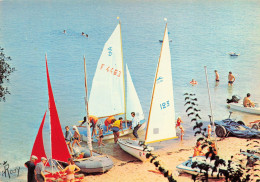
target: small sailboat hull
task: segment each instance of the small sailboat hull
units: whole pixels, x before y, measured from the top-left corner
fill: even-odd
[[[107,140],[115,138],[114,137],[113,133],[112,131],[108,131],[107,132],[106,127],[107,126],[103,125],[103,132],[104,130],[103,137],[104,135],[103,140]],[[123,136],[133,133],[133,129],[130,129],[129,126],[126,128],[125,129],[125,125],[123,131],[125,133],[122,133],[122,131],[119,132],[121,137],[122,136]],[[80,128],[79,131],[82,137],[82,141],[87,141],[87,134],[86,129],[82,128]],[[140,120],[141,126],[138,130],[139,131],[143,130],[144,129],[146,125],[146,121],[144,120],[142,120],[141,122]],[[93,142],[97,142],[98,140],[99,139],[95,136],[94,135]],[[92,128],[91,131],[92,133]],[[124,123],[123,124],[124,126]]]
[[[144,145],[140,145],[140,142],[138,140],[124,139],[118,139],[118,143],[123,150],[135,157],[144,162],[145,161],[147,161],[146,154],[151,152],[154,149],[151,147],[147,147],[146,150]]]
[[[205,156],[198,156],[194,157],[190,157],[190,159],[182,163],[177,166],[176,167],[178,172],[181,173],[187,173],[192,175],[196,175],[203,176],[205,173],[205,171],[203,171],[201,172],[199,168],[193,168],[191,167],[192,163],[192,162],[197,161],[206,160]],[[213,175],[212,172],[211,168],[208,172],[209,176],[207,177],[212,178],[223,178],[226,176],[219,175],[218,177],[218,171],[213,172]]]
[[[255,107],[254,108],[252,107],[244,107],[242,103],[229,103],[229,105],[228,105],[230,108],[231,109],[243,112],[251,113],[252,114],[256,114],[260,115],[260,106],[259,108],[258,104],[255,103]]]
[[[84,158],[74,160],[75,164],[80,168],[81,172],[86,173],[103,173],[111,169],[114,165],[113,161],[107,156],[96,153],[93,152],[93,156],[90,157],[90,151],[85,149],[80,152],[84,152]]]

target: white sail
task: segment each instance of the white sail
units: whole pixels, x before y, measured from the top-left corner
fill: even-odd
[[[121,35],[121,27],[120,23],[119,23],[110,37],[107,42],[106,42],[99,60],[93,81],[89,99],[89,114],[99,117],[103,117],[122,113],[125,113],[124,98],[124,80],[123,61]]]
[[[163,42],[161,50],[161,54],[158,62],[157,71],[154,83],[153,94],[151,103],[147,129],[146,134],[145,143],[151,143],[164,140],[171,139],[176,137],[175,120],[175,111],[174,106],[173,87],[172,77],[171,64],[171,58],[169,44],[168,36],[167,23],[165,29]]]
[[[131,112],[135,112],[137,117],[140,119],[138,120],[143,120],[144,118],[143,110],[142,109],[139,98],[136,92],[136,90],[132,81],[132,79],[130,73],[128,69],[128,67],[126,64],[126,84],[127,88],[126,93],[127,98],[126,99],[126,104],[127,102],[126,109],[127,119],[130,120],[132,118],[131,113]]]

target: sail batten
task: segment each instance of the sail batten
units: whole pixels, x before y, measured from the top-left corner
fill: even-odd
[[[176,137],[175,120],[175,111],[174,106],[173,87],[172,75],[171,64],[171,57],[170,52],[168,35],[167,24],[166,24],[162,46],[157,68],[154,84],[152,96],[147,128],[145,140],[145,143],[154,143],[152,142],[167,140]]]

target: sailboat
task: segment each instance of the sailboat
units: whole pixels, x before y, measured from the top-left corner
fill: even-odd
[[[121,24],[119,20],[119,23],[116,27],[112,34],[105,44],[102,53],[98,62],[95,74],[93,79],[92,86],[89,99],[89,114],[95,116],[99,118],[99,122],[102,122],[102,118],[107,118],[113,116],[124,115],[125,120],[126,122],[123,122],[123,132],[121,136],[131,133],[130,124],[127,120],[131,119],[131,112],[135,112],[139,118],[141,122],[142,126],[139,130],[145,129],[145,123],[143,111],[137,94],[129,71],[126,64],[127,85],[127,89],[125,89],[125,76],[123,58],[122,42],[121,29]],[[112,131],[108,131],[103,122],[102,124],[104,132],[104,136],[103,140],[111,139],[115,137],[114,136]],[[87,140],[85,136],[87,134],[83,132],[83,142]]]
[[[38,161],[35,163],[40,162],[41,157],[45,157],[45,158],[49,159],[49,164],[52,168],[55,167],[57,172],[58,167],[61,168],[66,164],[69,158],[71,158],[67,145],[65,141],[60,122],[52,90],[49,74],[47,62],[47,56],[45,56],[46,63],[47,81],[48,86],[49,104],[49,110],[48,108],[50,119],[50,124],[51,154],[47,157],[44,145],[43,128],[45,122],[47,110],[45,113],[36,137],[34,145],[32,151],[31,155],[34,155],[38,157]],[[86,151],[83,158],[79,160],[75,160],[75,164],[79,166],[82,172],[90,173],[101,172],[105,172],[113,167],[113,161],[106,156],[98,154],[94,154],[94,156],[98,156],[100,158],[89,157],[88,151]]]
[[[114,163],[113,162],[108,156],[99,154],[94,152],[92,152],[92,143],[91,138],[90,125],[88,121],[87,124],[87,142],[89,149],[89,150],[83,148],[79,149],[82,152],[84,152],[84,158],[82,159],[74,160],[75,164],[80,168],[82,172],[89,173],[101,172],[103,173],[109,170],[113,167]],[[85,56],[84,58],[84,62],[85,82],[85,91],[86,93],[85,102],[87,117],[87,122],[89,117],[88,108],[88,97],[87,78],[86,67]]]
[[[173,87],[171,65],[171,57],[169,45],[167,22],[166,24],[163,41],[161,49],[160,57],[158,62],[157,69],[154,82],[151,102],[150,109],[147,126],[146,130],[145,141],[141,141],[128,139],[119,139],[118,142],[121,148],[127,152],[140,160],[145,161],[146,159],[146,154],[152,151],[154,149],[146,144],[162,141],[176,138],[175,119],[174,99],[173,94]]]

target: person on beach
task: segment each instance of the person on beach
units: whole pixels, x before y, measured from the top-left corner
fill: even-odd
[[[124,118],[120,117],[119,120],[114,121],[114,123],[110,126],[112,127],[111,130],[113,131],[114,137],[114,143],[116,144],[118,140],[119,136],[119,131],[121,128],[123,133],[122,123],[122,119]]]
[[[66,181],[69,182],[74,182],[75,177],[74,174],[80,171],[80,168],[77,166],[75,164],[72,158],[69,158],[68,160],[68,164],[69,164],[66,168],[62,170],[62,172],[66,172],[67,176],[66,174]]]
[[[89,115],[88,119],[90,124],[91,122],[91,126],[90,126],[92,129],[92,138],[94,135],[94,133],[97,137],[96,129],[96,125],[98,121],[98,118],[95,116],[91,115]],[[85,116],[82,123],[78,126],[81,127],[82,127],[82,126],[86,121],[86,116]]]
[[[184,131],[183,127],[181,126],[179,126],[179,127],[181,131],[181,141],[183,141]]]
[[[181,123],[183,123],[183,120],[182,122],[181,117],[178,117],[176,123],[176,128],[177,128],[181,126]]]
[[[244,107],[255,107],[254,101],[253,103],[250,99],[251,94],[249,93],[246,94],[248,95],[244,98],[243,103]]]
[[[90,115],[89,118],[89,122],[91,123],[92,131],[92,136],[93,138],[94,134],[97,136],[96,130],[96,126],[98,121],[98,118],[96,116]]]
[[[219,75],[216,69],[215,71],[215,81],[217,82],[221,81],[219,79]]]
[[[194,152],[193,157],[198,156],[203,156],[204,154],[202,151],[201,144],[198,140],[194,149]]]
[[[74,133],[73,138],[74,140],[72,146],[73,148],[76,142],[78,146],[81,147],[80,143],[79,145],[80,139],[80,135],[78,130],[76,126],[73,126]]]
[[[44,177],[45,165],[47,161],[48,160],[44,157],[41,157],[41,162],[37,163],[35,170],[35,171],[37,182],[45,182],[46,180],[45,175]]]
[[[65,129],[66,130],[65,133],[65,139],[66,143],[68,146],[70,150],[71,154],[73,154],[73,151],[71,143],[73,138],[73,136],[71,132],[70,130],[69,132],[69,126],[66,126]]]
[[[192,86],[197,85],[197,80],[196,82],[193,78],[192,81],[190,83]]]
[[[208,125],[208,139],[210,139],[212,130],[211,127],[211,125]]]
[[[29,182],[36,182],[34,170],[35,170],[35,161],[39,159],[34,155],[32,155],[30,160],[28,161],[24,164],[27,169],[28,167],[28,171],[27,180]]]
[[[104,145],[103,140],[104,135],[103,134],[103,130],[101,126],[99,125],[98,124],[99,133],[98,146],[101,146],[101,143],[104,147],[105,143]]]
[[[140,126],[140,122],[138,118],[138,117],[135,116],[135,112],[131,112],[131,116],[134,117],[132,119],[132,123],[133,135],[138,139],[139,138],[137,132],[141,125]]]
[[[235,78],[231,71],[230,70],[228,77],[228,85],[231,86],[232,86],[235,80]]]
[[[107,118],[104,122],[105,125],[107,129],[107,133],[109,130],[109,125],[113,123],[113,120],[116,120],[114,116],[111,116]]]

